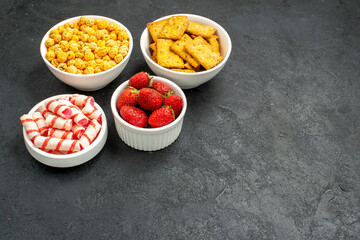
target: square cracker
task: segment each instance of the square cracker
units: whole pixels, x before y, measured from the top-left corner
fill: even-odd
[[[153,55],[149,58],[151,59],[155,62],[157,63],[156,55]]]
[[[188,26],[188,20],[187,16],[172,16],[174,17],[170,17],[160,32],[158,36],[158,38],[162,38],[169,39],[177,40],[181,38],[185,32]]]
[[[200,63],[193,58],[189,53],[185,51],[184,47],[187,42],[191,42],[192,40],[190,36],[186,34],[184,34],[181,39],[177,41],[171,46],[171,50],[175,52],[177,54],[183,59],[188,62],[195,68],[199,67]]]
[[[162,39],[158,38],[156,43],[157,47],[157,56],[156,56],[158,64],[164,67],[171,68],[184,68],[184,62],[182,58],[170,50],[170,46],[174,43],[174,41],[170,39]]]
[[[180,72],[195,73],[195,70],[187,69],[169,69],[171,70]]]
[[[204,38],[208,38],[216,32],[216,28],[210,26],[204,25],[190,21],[189,22],[186,32],[190,33],[188,34],[196,35],[200,36]]]
[[[186,69],[195,70],[195,69],[189,62],[185,62],[184,65],[184,66]]]
[[[206,40],[199,36],[194,39],[189,43],[188,42],[185,46],[185,50],[191,54],[206,70],[210,69],[214,67],[223,60],[223,58],[219,53],[215,52],[212,50],[210,45]]]
[[[220,38],[216,35],[212,35],[211,37],[207,38],[207,40],[211,46],[212,50],[216,52],[220,53],[220,47],[219,43],[217,39]]]
[[[152,22],[147,24],[147,27],[154,42],[156,42],[157,38],[158,35],[164,26],[167,22],[168,20],[166,19],[155,22]]]
[[[152,54],[150,58],[155,62],[157,62],[156,55],[157,55],[157,51],[156,42],[155,42],[149,45],[150,50],[151,48]]]

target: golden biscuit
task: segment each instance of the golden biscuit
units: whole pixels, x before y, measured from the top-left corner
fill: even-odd
[[[177,40],[181,38],[185,32],[188,27],[188,20],[187,16],[174,16],[169,18],[169,19],[162,29],[157,37],[160,38],[170,39]]]
[[[156,55],[157,55],[157,51],[156,42],[155,42],[151,44],[150,43],[149,47],[152,51],[152,54],[150,58],[155,62],[157,62]]]
[[[199,36],[200,37],[197,37],[189,43],[188,42],[185,46],[185,50],[191,54],[206,70],[210,69],[214,67],[223,60],[223,58],[219,53],[215,52],[212,50],[210,45],[206,40]]]
[[[183,59],[176,54],[174,53],[170,50],[170,46],[175,42],[170,39],[157,39],[157,54],[156,56],[158,64],[164,67],[171,68],[184,68],[184,64]]]
[[[207,40],[211,46],[213,51],[220,53],[220,47],[219,43],[217,39],[220,38],[216,35],[212,35],[211,37],[207,38]]]
[[[187,32],[190,34],[201,36],[205,38],[207,38],[214,34],[215,34],[216,30],[214,27],[204,25],[190,21],[189,22],[186,32]]]
[[[151,59],[155,62],[157,63],[157,60],[156,55],[153,55],[149,58]]]
[[[185,61],[184,66],[186,69],[195,70],[195,69],[189,62],[186,62]]]
[[[157,51],[156,42],[155,42],[151,44],[150,43],[149,47],[153,52],[155,55]]]
[[[195,73],[195,70],[187,69],[182,69],[172,68],[174,69],[169,69],[171,70],[180,72]]]
[[[167,23],[168,19],[164,19],[166,20],[161,20],[156,22],[152,22],[147,24],[147,27],[154,42],[156,42],[157,38],[157,37],[162,29],[163,29],[164,25]]]
[[[197,68],[200,64],[199,62],[194,59],[191,55],[184,50],[184,47],[186,43],[190,41],[191,42],[192,40],[190,36],[186,34],[184,34],[181,39],[177,41],[171,46],[171,50],[175,52],[177,54],[183,59],[188,62],[195,68]]]

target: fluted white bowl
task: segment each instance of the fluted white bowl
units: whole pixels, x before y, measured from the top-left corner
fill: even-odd
[[[167,79],[157,76],[153,76],[153,81],[159,81],[167,84],[175,94],[182,98],[183,102],[183,108],[179,116],[175,120],[175,121],[165,126],[158,128],[142,128],[134,126],[128,123],[122,119],[116,107],[116,101],[121,93],[128,85],[129,80],[126,81],[119,86],[114,92],[111,99],[111,108],[117,132],[122,141],[131,147],[138,150],[149,151],[154,151],[162,149],[168,146],[174,142],[178,137],[182,129],[182,126],[187,107],[187,102],[186,97],[184,93],[179,86],[178,86],[173,82]]]

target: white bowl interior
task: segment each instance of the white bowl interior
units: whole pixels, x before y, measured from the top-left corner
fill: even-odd
[[[61,168],[71,167],[79,165],[84,163],[88,161],[98,154],[105,144],[106,140],[107,140],[108,130],[107,122],[105,114],[102,108],[95,102],[95,106],[102,112],[102,127],[97,137],[91,145],[84,149],[78,152],[74,153],[61,155],[48,153],[34,146],[32,142],[28,137],[24,128],[23,129],[23,135],[25,144],[30,153],[35,159],[44,164],[49,166]],[[31,114],[38,110],[41,105],[48,101],[53,99],[57,99],[68,96],[73,94],[63,94],[48,98],[40,102],[33,107],[28,113]]]
[[[47,48],[45,45],[45,41],[49,38],[49,34],[51,30],[55,29],[62,25],[66,23],[73,23],[77,21],[82,16],[73,17],[65,20],[57,24],[48,30],[48,31],[44,36],[41,42],[40,49],[41,56],[46,65],[53,74],[60,80],[67,84],[76,88],[80,90],[87,91],[92,91],[100,89],[107,85],[112,81],[120,74],[127,64],[130,58],[133,48],[133,40],[132,36],[130,32],[124,25],[117,21],[113,19],[101,16],[93,15],[83,15],[84,17],[92,19],[101,19],[105,20],[110,23],[115,23],[117,24],[126,30],[129,36],[129,49],[128,53],[124,59],[118,64],[114,67],[108,70],[99,73],[86,75],[82,75],[69,73],[62,71],[53,66],[45,57],[47,52]]]

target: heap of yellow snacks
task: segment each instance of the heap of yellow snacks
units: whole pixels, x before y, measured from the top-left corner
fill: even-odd
[[[123,60],[128,53],[129,49],[129,37],[125,29],[114,23],[110,23],[105,20],[80,17],[78,21],[74,23],[68,23],[50,31],[49,37],[45,43],[47,48],[46,59],[54,66],[63,71],[75,74],[93,74],[105,71],[115,66]]]
[[[217,35],[215,35],[216,29],[212,27],[193,22],[188,20],[187,16],[173,16],[173,17],[155,22],[148,23],[147,27],[153,40],[149,47],[152,53],[151,59],[160,65],[174,71],[187,72],[196,72],[213,68],[220,63],[223,59],[220,53],[220,48]]]

